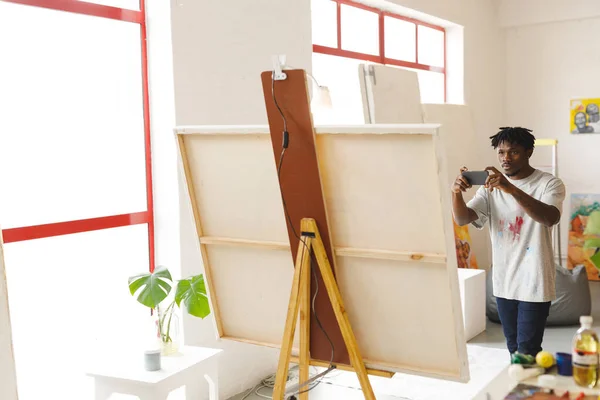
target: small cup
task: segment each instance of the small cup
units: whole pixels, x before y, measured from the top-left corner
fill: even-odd
[[[147,371],[157,371],[161,369],[161,353],[160,349],[156,350],[149,350],[144,352],[144,366]]]
[[[572,355],[567,353],[556,353],[556,359],[558,374],[564,376],[572,376]]]

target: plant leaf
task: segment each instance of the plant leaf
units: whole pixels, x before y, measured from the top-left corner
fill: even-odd
[[[160,266],[159,266],[154,270],[153,275],[155,276],[166,279],[170,281],[172,281],[172,279],[171,275],[169,271],[166,267]]]
[[[134,297],[140,288],[141,288],[137,297],[137,301],[150,308],[156,308],[168,295],[172,288],[171,284],[172,280],[170,272],[164,267],[156,268],[153,273],[144,273],[133,276],[128,279],[130,292]]]
[[[202,294],[206,295],[206,291],[204,278],[205,277],[201,274],[189,278],[191,279],[192,286],[196,286],[199,293],[204,293]]]
[[[177,285],[175,299],[176,304],[180,307],[181,302],[185,297],[189,295],[189,292],[191,288],[191,280],[187,279],[186,279],[179,281]]]
[[[181,281],[178,284],[176,295],[176,301],[178,306],[182,300],[189,314],[200,318],[204,318],[210,314],[210,308],[205,286],[204,275],[200,274]]]
[[[146,283],[145,282],[146,277],[150,274],[146,273],[148,274],[142,274],[135,276],[129,278],[128,280],[130,292],[132,296],[135,295],[135,292]]]

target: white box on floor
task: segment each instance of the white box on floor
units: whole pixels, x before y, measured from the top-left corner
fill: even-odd
[[[459,285],[466,340],[470,340],[479,334],[485,331],[486,325],[486,271],[478,269],[470,269],[458,268]]]

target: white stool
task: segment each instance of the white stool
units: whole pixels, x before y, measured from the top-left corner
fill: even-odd
[[[95,400],[106,400],[114,393],[119,393],[137,396],[141,400],[166,400],[170,392],[186,385],[187,399],[192,400],[199,400],[203,399],[218,400],[218,357],[223,350],[217,349],[185,346],[180,349],[179,353],[161,358],[161,370],[152,372],[144,370],[144,356],[142,352],[134,354],[129,353],[113,355],[96,361],[95,365],[88,369],[87,375],[94,378],[95,388]],[[209,386],[208,395],[201,393],[204,385],[203,379],[207,381]]]
[[[479,334],[485,331],[486,327],[486,274],[485,270],[475,269],[468,269],[458,268],[459,287],[464,324],[466,342],[470,340]]]

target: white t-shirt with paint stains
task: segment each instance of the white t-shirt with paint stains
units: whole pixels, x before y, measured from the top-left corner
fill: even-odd
[[[555,285],[556,274],[552,242],[551,228],[535,221],[526,213],[512,196],[496,189],[491,193],[482,186],[477,191],[474,197],[466,205],[477,213],[478,219],[472,223],[477,229],[482,229],[486,223],[491,221],[490,230],[493,258],[493,294],[497,297],[532,302],[545,302],[555,300],[556,296]],[[511,183],[534,198],[546,204],[553,205],[562,213],[562,206],[565,196],[565,187],[562,181],[553,175],[536,169],[529,177],[518,180],[508,178]]]

